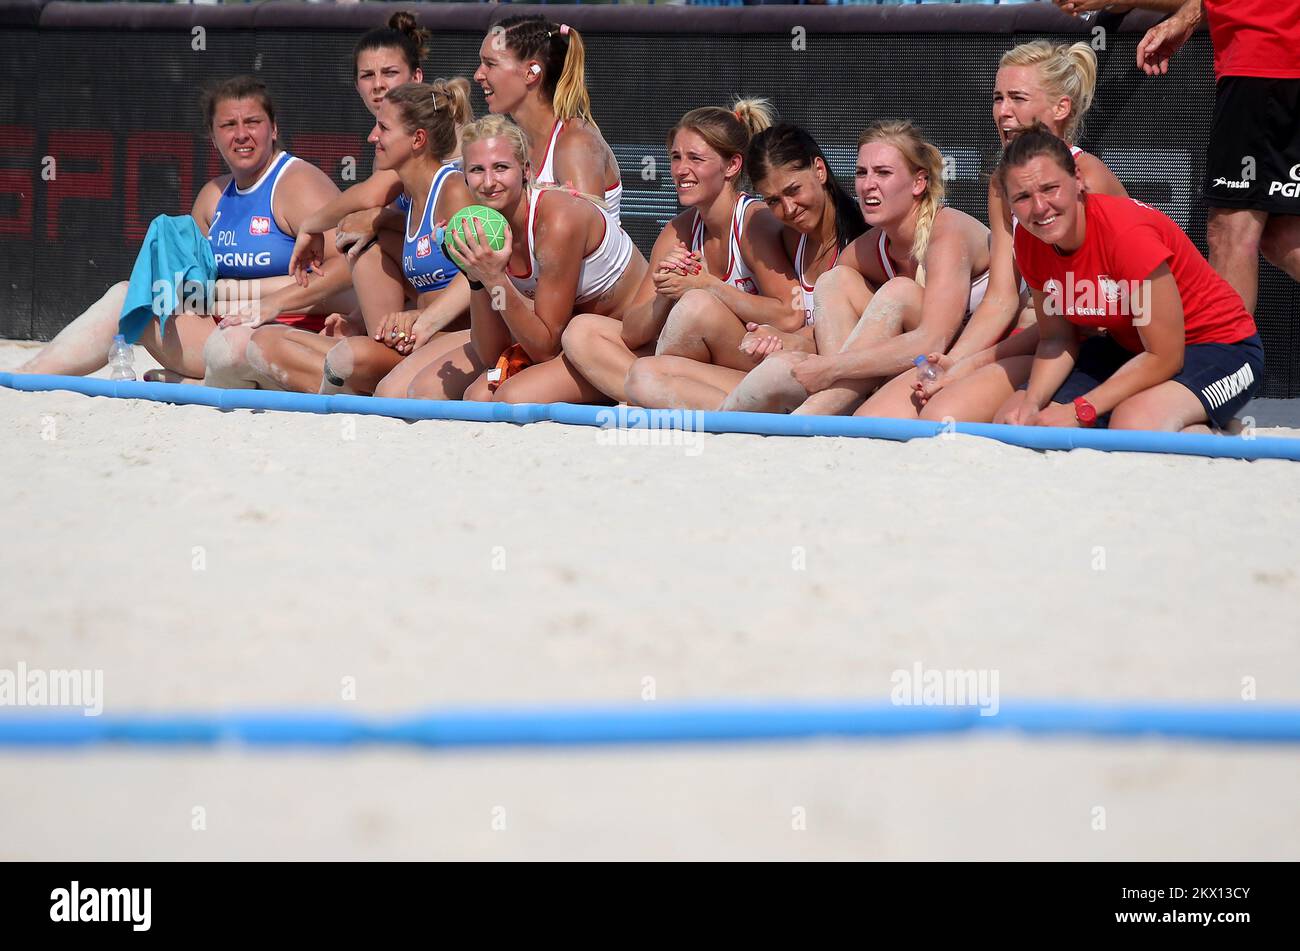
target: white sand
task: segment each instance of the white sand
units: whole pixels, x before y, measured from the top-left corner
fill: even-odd
[[[301,707],[355,713],[409,711],[433,705],[587,700],[640,702],[647,677],[659,701],[727,697],[886,699],[895,669],[997,669],[1003,705],[1019,698],[1241,701],[1243,678],[1253,677],[1259,702],[1299,702],[1300,465],[1090,452],[1041,454],[970,437],[901,444],[867,440],[701,436],[698,446],[608,446],[584,428],[239,412],[0,389],[3,425],[0,668],[103,668],[106,711]],[[1174,858],[1300,858],[1300,761],[1295,747],[973,738],[904,742],[477,754],[379,750],[349,753],[125,750],[72,753],[0,753],[0,859],[305,857]],[[22,345],[0,343],[0,370],[26,359]],[[206,831],[191,829],[193,807],[206,809]],[[1091,829],[1096,806],[1105,808],[1106,830]],[[356,701],[340,699],[347,678],[355,678]]]

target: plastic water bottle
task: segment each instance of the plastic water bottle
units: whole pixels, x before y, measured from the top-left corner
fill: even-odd
[[[114,339],[109,351],[108,358],[110,370],[110,379],[114,381],[137,379],[133,366],[133,347],[125,341],[124,335],[118,334]]]
[[[924,355],[919,355],[914,359],[914,364],[917,368],[918,372],[918,380],[923,384],[932,384],[937,383],[943,372],[942,367],[936,363],[930,363]]]

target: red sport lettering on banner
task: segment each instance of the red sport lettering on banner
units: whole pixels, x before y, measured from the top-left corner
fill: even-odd
[[[23,167],[17,168],[0,168],[0,196],[13,196],[16,200],[16,210],[15,215],[0,217],[0,234],[30,235],[33,218],[33,197],[35,185],[32,169],[35,165],[34,158],[35,130],[27,127],[17,126],[0,126],[0,140],[6,143],[5,151],[9,157],[20,159]]]
[[[140,172],[143,165],[175,162],[179,172],[178,207],[171,210],[170,214],[181,215],[188,213],[195,195],[193,177],[194,144],[192,136],[186,133],[145,132],[133,134],[127,139],[124,195],[125,202],[123,231],[127,241],[133,243],[143,241],[150,223],[141,219],[139,208]]]
[[[48,135],[48,150],[56,161],[56,174],[47,184],[47,205],[46,238],[50,242],[59,241],[59,224],[62,204],[69,200],[81,198],[110,199],[114,198],[114,146],[112,134],[106,131],[78,130],[74,131],[51,131]],[[78,159],[98,161],[100,167],[95,172],[72,171],[67,167],[70,162]]]

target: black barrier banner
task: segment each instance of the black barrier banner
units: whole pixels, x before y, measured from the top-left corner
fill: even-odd
[[[562,927],[566,936],[625,931],[639,935],[689,932],[707,942],[715,930],[724,944],[761,930],[763,938],[828,944],[847,930],[924,935],[925,939],[969,941],[973,933],[1004,938],[1071,936],[1183,943],[1200,938],[1218,948],[1282,935],[1291,920],[1288,866],[1260,863],[889,863],[817,869],[802,865],[729,865],[727,891],[719,891],[715,867],[673,867],[679,894],[671,898],[636,886],[632,867],[613,875],[606,869],[573,865],[545,870],[500,864],[441,867],[426,863],[199,863],[37,863],[6,866],[0,906],[11,941],[168,941],[197,936],[219,943],[285,937],[337,946],[357,939],[365,945],[439,921],[454,940],[489,928],[494,938],[512,937],[516,929],[541,938]]]
[[[1032,38],[1090,42],[1101,60],[1096,101],[1085,123],[1080,144],[1106,162],[1134,196],[1170,214],[1205,251],[1206,208],[1200,197],[1213,101],[1212,52],[1207,34],[1200,33],[1176,56],[1167,77],[1147,78],[1134,68],[1135,46],[1152,17],[1137,15],[1103,24],[1074,20],[1046,4],[987,7],[536,7],[584,31],[593,112],[623,169],[623,224],[645,253],[677,207],[663,138],[682,113],[701,105],[728,105],[737,95],[769,97],[781,118],[806,125],[819,140],[844,184],[850,185],[857,136],[871,121],[884,118],[912,118],[945,155],[949,203],[983,220],[986,216],[986,181],[998,158],[990,96],[999,58],[1009,47]],[[371,169],[370,117],[353,88],[351,49],[362,32],[385,21],[395,8],[385,3],[335,7],[283,2],[227,7],[0,2],[0,337],[47,340],[116,282],[126,279],[148,222],[156,215],[186,213],[202,184],[224,171],[198,116],[197,99],[203,84],[243,72],[259,74],[275,98],[281,135],[291,152],[324,168],[341,188],[367,177]],[[1300,397],[1300,289],[1282,274],[1263,263],[1257,320],[1269,360],[1262,396]],[[484,5],[413,5],[418,16],[433,31],[424,76],[472,76],[484,30],[506,12]],[[476,87],[475,112],[486,111]]]

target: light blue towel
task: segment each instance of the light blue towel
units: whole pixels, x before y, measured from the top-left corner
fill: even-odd
[[[179,216],[159,216],[151,222],[130,277],[128,290],[119,323],[119,330],[131,344],[137,341],[150,320],[157,316],[162,330],[166,320],[176,310],[178,301],[194,296],[196,286],[203,289],[205,303],[210,303],[206,297],[217,276],[217,267],[210,243],[191,215]]]

